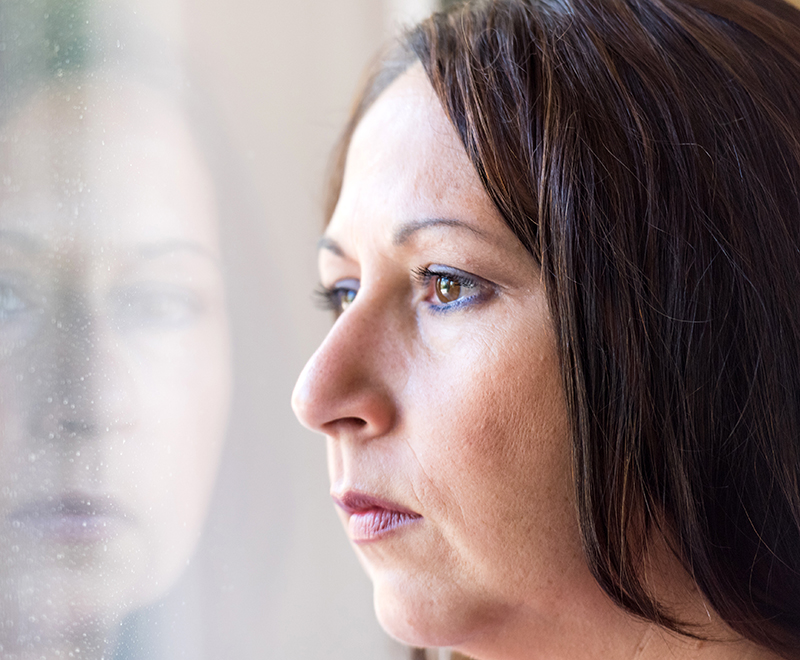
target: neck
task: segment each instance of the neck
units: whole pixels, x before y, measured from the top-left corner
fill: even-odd
[[[668,657],[684,660],[781,660],[779,656],[764,648],[737,636],[726,628],[726,635],[703,640],[692,639],[672,633],[656,626],[651,626],[641,641],[640,645],[632,659],[637,660],[658,660]]]
[[[496,636],[477,637],[457,649],[475,660],[595,660],[600,657],[606,660],[732,660],[782,660],[781,657],[765,648],[743,639],[724,626],[714,635],[708,627],[700,634],[709,635],[701,640],[679,635],[654,624],[648,624],[621,613],[628,621],[612,628],[590,631],[579,624],[561,629],[561,634],[555,634],[553,627],[543,633],[540,626],[530,629],[526,635],[519,635],[508,629],[508,637],[502,631]],[[454,653],[453,658],[462,656]]]
[[[780,656],[765,648],[743,639],[728,627],[707,603],[676,557],[666,549],[663,553],[656,547],[658,555],[650,565],[648,589],[668,611],[675,614],[700,640],[670,632],[664,628],[633,616],[619,608],[599,587],[587,570],[573,580],[552,602],[544,604],[531,599],[535,605],[520,604],[494,625],[477,633],[456,649],[477,660],[627,660],[781,660]]]

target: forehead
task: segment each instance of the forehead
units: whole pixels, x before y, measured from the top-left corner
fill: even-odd
[[[424,159],[423,163],[447,161],[451,167],[470,169],[464,150],[431,85],[421,66],[415,65],[391,84],[380,96],[367,112],[354,133],[348,156],[348,167],[356,173],[362,168],[381,163],[381,157],[389,150],[394,155],[404,153],[413,153],[414,157]]]
[[[496,210],[486,194],[457,134],[420,65],[416,65],[401,76],[384,91],[365,115],[354,133],[348,152],[341,194],[329,226],[329,234],[345,233],[357,223],[359,232],[377,226],[391,231],[401,222],[426,217],[451,217],[473,222],[485,222],[487,216],[497,216]]]
[[[187,121],[175,102],[156,91],[128,82],[77,80],[39,90],[26,100],[0,129],[0,230],[23,231],[41,239],[107,243],[131,243],[152,242],[168,238],[190,238],[209,244],[216,244],[216,221],[211,179]]]

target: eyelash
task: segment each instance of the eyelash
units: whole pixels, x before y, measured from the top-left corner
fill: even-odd
[[[434,301],[429,301],[429,308],[436,312],[447,312],[482,301],[487,297],[487,288],[484,282],[462,271],[447,267],[438,266],[434,267],[422,267],[414,270],[415,278],[421,287],[428,289],[432,286],[436,286],[443,280],[447,280],[458,287],[457,298],[447,303],[440,298],[435,299],[438,295],[436,291],[428,291],[429,298],[434,297]],[[475,290],[475,294],[460,297],[461,289]]]
[[[429,301],[429,309],[435,312],[445,312],[470,305],[485,299],[488,294],[486,284],[459,270],[441,266],[435,267],[422,267],[412,270],[419,288],[429,289],[445,280],[458,287],[455,300],[444,302],[440,297],[437,301]],[[320,285],[314,293],[317,305],[324,310],[334,312],[338,317],[355,298],[358,292],[358,286],[342,286],[345,280],[331,287]],[[475,290],[475,294],[461,297],[461,289]],[[437,291],[428,291],[428,298],[438,296]]]
[[[340,286],[327,287],[321,284],[314,292],[314,296],[317,306],[326,311],[331,311],[335,313],[337,317],[341,314],[355,297],[358,290],[357,288]],[[351,293],[353,294],[351,301],[344,297]]]

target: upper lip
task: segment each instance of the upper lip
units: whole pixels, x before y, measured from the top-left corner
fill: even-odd
[[[348,490],[341,494],[332,494],[332,498],[341,509],[349,515],[366,512],[367,511],[379,509],[400,513],[415,517],[421,517],[421,515],[403,506],[389,500],[378,497],[361,492]]]

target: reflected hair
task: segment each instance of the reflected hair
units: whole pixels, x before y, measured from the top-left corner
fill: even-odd
[[[576,503],[585,556],[596,581],[619,606],[637,616],[683,634],[700,634],[656,598],[647,582],[648,557],[658,539],[665,539],[709,604],[735,632],[790,659],[800,656],[800,12],[779,0],[495,0],[461,4],[434,15],[405,35],[399,48],[379,64],[359,98],[334,158],[327,209],[329,218],[338,197],[349,141],[359,121],[379,93],[406,68],[420,62],[486,189],[506,223],[541,266],[555,328],[572,434]]]

